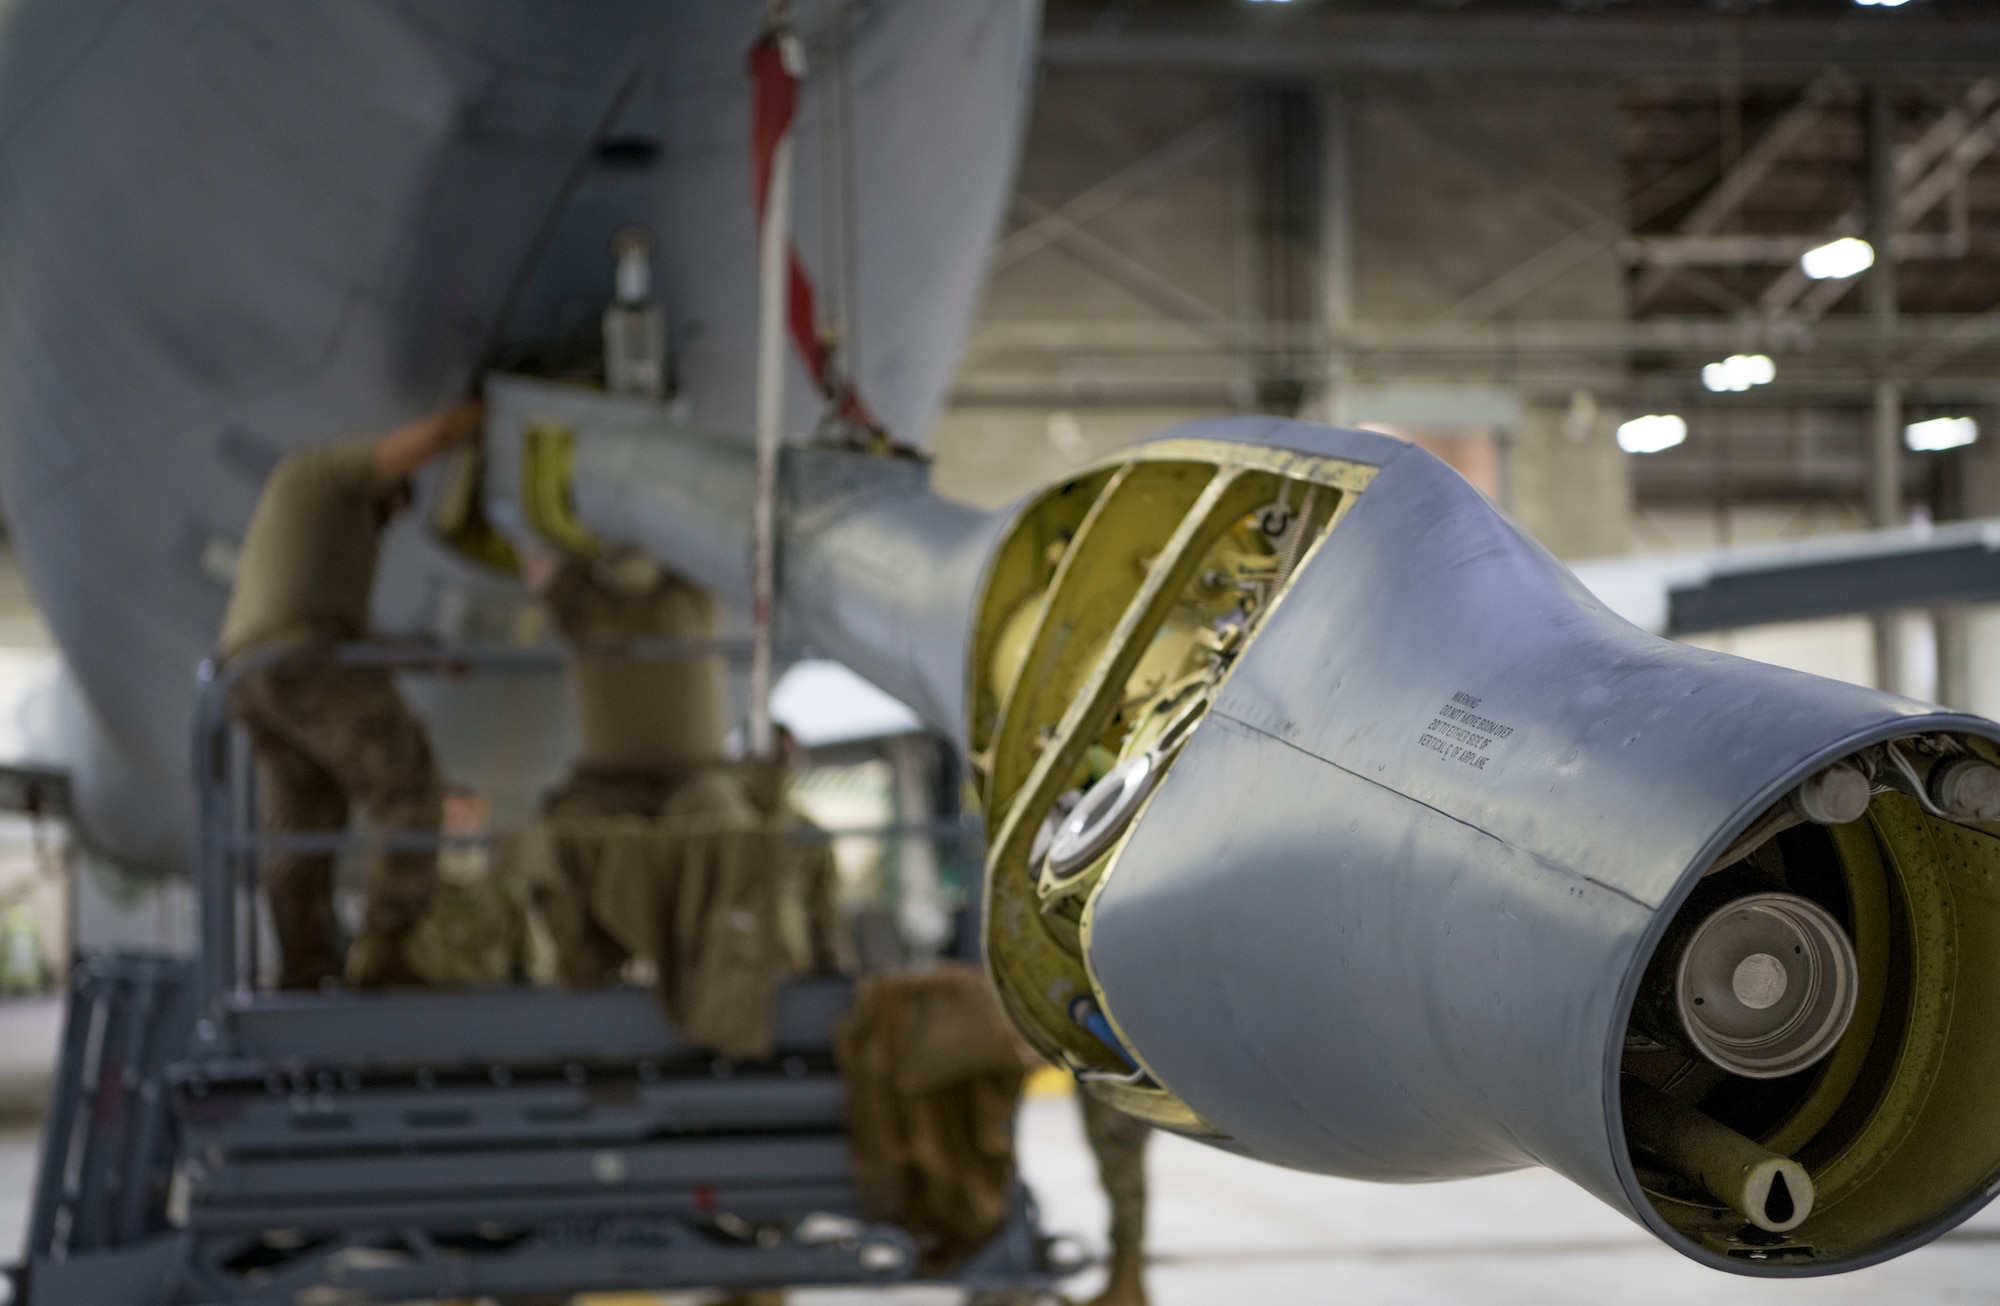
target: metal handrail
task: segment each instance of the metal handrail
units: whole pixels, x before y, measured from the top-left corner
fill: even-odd
[[[394,852],[419,852],[463,847],[484,849],[499,841],[503,832],[455,835],[402,831],[337,832],[282,834],[235,834],[226,845],[231,852],[338,853],[349,849]],[[787,824],[783,832],[794,842],[813,844],[845,839],[885,839],[927,837],[943,841],[983,834],[983,824],[972,816],[955,819],[858,827],[825,827],[804,821]]]
[[[196,891],[201,958],[197,970],[197,1010],[215,1012],[229,994],[254,989],[258,965],[259,932],[254,908],[245,916],[238,911],[245,897],[253,904],[258,890],[257,846],[243,844],[255,824],[255,780],[238,764],[241,746],[227,709],[229,695],[250,673],[292,659],[329,656],[340,665],[377,667],[406,673],[463,676],[472,672],[545,673],[563,670],[578,656],[600,655],[652,660],[719,657],[734,663],[747,659],[750,642],[741,638],[706,640],[643,640],[620,644],[456,645],[428,642],[353,642],[338,644],[288,644],[252,650],[226,660],[206,659],[198,667],[193,732],[197,819],[196,842]],[[449,836],[421,834],[422,848],[443,847]],[[340,847],[350,846],[353,836],[335,835]]]
[[[201,955],[196,970],[197,1010],[211,1017],[197,1026],[202,1038],[221,1038],[219,1015],[232,997],[255,990],[260,933],[254,906],[260,889],[259,855],[268,852],[336,853],[352,849],[414,851],[490,846],[496,836],[397,831],[266,834],[256,831],[255,769],[242,765],[247,749],[227,709],[229,695],[250,673],[294,658],[330,657],[339,665],[379,667],[399,672],[460,677],[474,672],[543,673],[563,670],[579,656],[614,656],[648,661],[716,657],[741,665],[751,654],[751,640],[730,638],[710,640],[646,640],[618,643],[516,645],[412,643],[299,644],[254,650],[227,660],[206,659],[198,669],[193,735],[197,809],[196,894]],[[831,830],[800,823],[787,832],[801,842],[829,842],[836,839],[922,837],[955,842],[984,833],[976,818]],[[811,650],[794,646],[781,651],[790,658]]]

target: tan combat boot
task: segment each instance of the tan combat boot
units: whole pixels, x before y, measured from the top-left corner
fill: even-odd
[[[1105,1287],[1087,1306],[1147,1306],[1148,1302],[1144,1279],[1144,1258],[1142,1250],[1118,1248],[1113,1251],[1109,1278]]]

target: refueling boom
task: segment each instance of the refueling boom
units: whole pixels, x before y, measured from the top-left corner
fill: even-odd
[[[1418,448],[1379,435],[1248,417],[1177,427],[997,515],[942,502],[917,463],[808,448],[788,451],[781,601],[784,636],[844,658],[961,744],[981,787],[990,837],[983,902],[987,964],[1021,1033],[1093,1093],[1164,1128],[1288,1167],[1374,1180],[1432,1181],[1547,1164],[1699,1261],[1738,1272],[1800,1276],[1856,1268],[1919,1246],[1983,1205],[2000,1161],[2000,975],[1981,964],[2000,944],[2000,725],[1896,697],[1658,639],[1618,618],[1454,472]],[[498,379],[484,505],[495,523],[581,548],[639,547],[725,592],[743,592],[748,451],[686,439],[661,411],[576,390]]]

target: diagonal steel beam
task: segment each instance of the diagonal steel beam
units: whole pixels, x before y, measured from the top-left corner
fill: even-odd
[[[1916,235],[1905,231],[1948,197],[1961,194],[1969,173],[2000,144],[2000,109],[1959,141],[1934,168],[1899,197],[1895,212],[1897,232],[1894,242],[1899,257],[1962,257],[1970,234],[1955,222],[1952,233],[1945,236]],[[1839,302],[1856,282],[1851,279],[1819,281],[1800,297],[1793,316],[1815,322]]]
[[[988,276],[1004,270],[1058,240],[1067,222],[1072,228],[1087,223],[1162,182],[1195,161],[1226,138],[1235,125],[1235,113],[1226,110],[1202,122],[1055,208],[1049,216],[1028,221],[997,242],[990,259]]]
[[[1678,274],[1683,288],[1720,311],[1734,316],[1750,312],[1754,308],[1744,296],[1702,271],[1684,267]]]
[[[1523,184],[1529,196],[1551,221],[1568,229],[1563,236],[1440,312],[1434,322],[1472,326],[1487,321],[1599,251],[1619,252],[1625,231],[1622,223],[1546,179],[1514,156],[1502,141],[1470,123],[1446,119],[1418,100],[1377,86],[1376,94],[1408,115],[1427,136],[1489,174]]]
[[[1045,223],[1057,247],[1101,276],[1170,317],[1207,334],[1227,339],[1232,326],[1231,320],[1218,309],[1107,242],[1080,228],[1071,220],[1022,194],[1015,198],[1015,210],[1025,221]]]
[[[1972,171],[2000,145],[2000,110],[1996,110],[1954,144],[1936,163],[1926,175],[1914,183],[1897,200],[1896,217],[1899,228],[1907,229],[1933,210],[1949,196],[1960,189]]]
[[[1433,320],[1440,323],[1457,322],[1470,327],[1489,320],[1510,306],[1592,257],[1603,254],[1605,246],[1599,233],[1591,231],[1573,231],[1439,313]]]
[[[1781,114],[1749,149],[1745,151],[1679,225],[1683,234],[1711,234],[1734,215],[1751,190],[1819,123],[1822,109],[1851,90],[1850,79],[1836,70],[1821,76],[1807,87],[1798,101]]]
[[[1784,111],[1730,167],[1680,223],[1676,231],[1683,236],[1704,236],[1713,234],[1738,211],[1744,199],[1821,120],[1823,108],[1850,90],[1850,80],[1836,69],[1822,75],[1806,87],[1798,101]],[[1633,292],[1633,307],[1642,306],[1666,287],[1676,275],[1671,267],[1648,268],[1636,281]]]
[[[1950,167],[1954,152],[1974,134],[1984,135],[1990,111],[2000,102],[2000,79],[1987,78],[1972,85],[1961,103],[1940,116],[1917,140],[1896,148],[1894,161],[1895,181],[1901,194],[1908,197],[1925,184],[1928,176],[1937,167]],[[1796,265],[1783,272],[1759,297],[1759,310],[1767,317],[1822,315],[1855,283],[1849,279],[1817,285]],[[1862,212],[1857,206],[1842,213],[1827,227],[1828,238],[1861,234]],[[1909,225],[1923,216],[1936,203],[1914,212],[1899,199],[1897,217],[1899,225]],[[1945,186],[1936,196],[1940,200],[1951,187]],[[1812,308],[1803,305],[1810,295]]]

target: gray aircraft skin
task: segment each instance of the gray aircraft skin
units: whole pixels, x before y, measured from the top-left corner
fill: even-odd
[[[612,232],[634,222],[651,230],[680,404],[693,428],[721,441],[751,438],[756,251],[750,200],[748,52],[765,18],[757,0],[679,4],[610,0],[583,8],[510,0],[340,0],[272,6],[251,0],[22,0],[0,35],[0,495],[21,560],[74,678],[65,734],[83,819],[104,850],[136,868],[185,868],[190,832],[186,757],[193,669],[211,648],[227,596],[231,561],[267,471],[285,452],[351,431],[386,428],[466,394],[493,364],[555,366],[592,332],[610,290]],[[891,432],[919,444],[935,418],[976,299],[1023,125],[1038,13],[1034,0],[820,2],[794,7],[808,59],[795,144],[797,244],[845,324],[859,387]],[[529,792],[561,765],[566,726],[557,694],[419,688],[448,772]],[[464,638],[503,630],[522,595],[436,547],[412,515],[390,533],[375,605],[380,630]],[[788,428],[809,427],[820,406],[801,367],[789,368]]]

